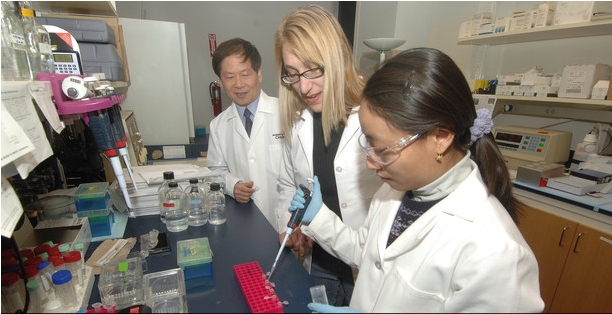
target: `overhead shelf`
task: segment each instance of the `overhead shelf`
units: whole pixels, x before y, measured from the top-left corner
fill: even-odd
[[[499,45],[526,42],[540,41],[581,37],[608,35],[612,35],[612,19],[606,19],[588,22],[560,25],[556,25],[539,28],[512,31],[501,33],[488,34],[458,39],[458,45]]]
[[[514,96],[494,95],[489,96],[497,98],[497,103],[509,104],[514,103],[528,103],[543,106],[557,106],[562,107],[583,109],[602,110],[612,110],[612,100],[583,99],[571,98],[547,97]]]

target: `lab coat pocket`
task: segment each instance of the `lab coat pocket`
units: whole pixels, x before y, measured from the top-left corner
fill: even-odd
[[[387,277],[386,282],[380,294],[385,300],[378,304],[385,308],[377,308],[376,311],[391,311],[401,309],[405,312],[439,312],[443,310],[443,300],[441,296],[431,292],[423,291],[412,285],[410,279],[414,275],[406,272],[400,268],[394,268],[389,276]]]

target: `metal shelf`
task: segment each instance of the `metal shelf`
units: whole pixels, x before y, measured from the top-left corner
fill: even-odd
[[[612,35],[612,19],[604,19],[595,21],[561,25],[556,25],[539,28],[512,31],[508,32],[481,35],[459,39],[457,45],[498,45],[538,41],[593,36]]]

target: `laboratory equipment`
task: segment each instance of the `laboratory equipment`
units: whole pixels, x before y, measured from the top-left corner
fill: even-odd
[[[198,282],[207,285],[213,285],[212,258],[212,253],[209,241],[207,237],[203,237],[186,240],[181,240],[177,242],[177,264],[183,271],[185,280],[198,278]]]
[[[303,208],[295,210],[292,214],[290,219],[288,223],[286,233],[273,264],[268,278],[271,278],[281,254],[285,246],[285,245],[291,234],[300,224],[310,202],[312,194],[312,192],[307,188],[304,185],[300,184],[300,188],[304,193],[305,202]]]
[[[327,304],[328,304],[328,299],[327,297],[325,285],[318,285],[310,287],[310,291],[312,299],[312,302],[316,303]]]
[[[102,265],[99,278],[98,284],[101,300],[104,306],[109,306],[116,305],[117,309],[122,309],[129,306],[143,302],[143,275],[142,260],[138,255],[137,256],[122,260],[110,261]]]
[[[241,264],[233,266],[234,273],[242,292],[246,302],[249,307],[251,313],[283,313],[283,304],[278,297],[271,283],[266,277],[257,261]]]
[[[201,226],[207,223],[208,219],[208,213],[205,207],[205,201],[206,193],[204,189],[199,185],[199,181],[196,177],[189,180],[190,185],[185,189],[185,193],[187,196],[188,216],[189,226]]]
[[[189,226],[188,222],[186,200],[186,196],[182,188],[179,187],[177,182],[173,181],[169,183],[168,188],[164,193],[163,202],[163,206],[165,213],[167,231],[174,232],[178,232],[186,230]]]
[[[373,38],[371,39],[367,39],[362,42],[370,48],[380,52],[379,67],[381,67],[385,61],[386,55],[386,51],[390,51],[400,46],[405,43],[405,40],[392,38]]]
[[[216,182],[210,183],[210,189],[206,196],[206,210],[209,215],[209,223],[213,225],[220,225],[226,222],[225,205],[225,196],[221,188],[220,183]]]
[[[519,165],[530,164],[534,162],[543,161],[554,163],[564,163],[569,159],[569,155],[572,137],[572,132],[517,126],[497,126],[493,128],[493,135],[502,155],[507,164],[508,170],[517,171]]]
[[[153,273],[145,274],[143,278],[144,290],[144,303],[150,307],[153,313],[188,313],[185,282],[183,271],[179,268],[162,271]]]
[[[67,123],[73,119],[73,115],[77,115],[82,118],[85,123],[89,125],[93,135],[99,151],[104,153],[112,166],[115,175],[122,192],[127,208],[129,218],[135,217],[132,205],[129,197],[121,163],[116,152],[117,146],[114,137],[112,127],[107,109],[124,101],[126,95],[114,93],[100,97],[94,97],[89,99],[73,100],[63,93],[61,86],[63,81],[70,75],[53,73],[41,73],[37,75],[37,81],[49,81],[58,113],[63,120]]]
[[[55,290],[58,300],[59,298],[64,309],[68,309],[72,308],[78,305],[77,300],[78,302],[76,291],[72,281],[73,279],[70,270],[63,269],[56,272],[52,275],[52,279],[55,286]]]

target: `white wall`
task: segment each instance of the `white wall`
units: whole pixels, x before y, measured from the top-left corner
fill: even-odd
[[[207,38],[208,33],[216,33],[218,42],[237,36],[250,40],[257,46],[263,57],[263,89],[271,95],[277,95],[278,89],[273,49],[274,33],[281,19],[293,9],[311,2],[287,1],[258,2],[252,1],[226,1],[220,2],[198,1],[117,1],[116,5],[119,17],[141,18],[185,23],[187,36],[194,118],[196,125],[208,125],[213,116],[207,85],[217,79],[212,70]],[[478,63],[475,57],[480,48],[468,45],[456,45],[460,23],[471,18],[474,14],[485,9],[492,9],[495,16],[510,16],[513,11],[529,9],[541,1],[358,1],[354,46],[355,60],[366,76],[371,75],[377,65],[379,54],[365,46],[362,40],[378,37],[395,37],[405,39],[406,43],[386,56],[390,57],[395,53],[408,48],[424,46],[440,49],[452,57],[469,79],[473,78]],[[542,65],[546,74],[561,73],[565,64],[580,64],[600,62],[612,65],[612,36],[593,37],[495,46],[488,47],[483,63],[482,72],[486,78],[493,78],[501,74],[524,72],[537,65]],[[500,115],[494,119],[497,125],[517,124],[532,127],[541,127],[553,125],[550,129],[574,131],[573,147],[594,124],[586,122],[567,122],[563,120],[507,115]],[[337,1],[317,2],[336,13]],[[224,95],[224,106],[229,105],[229,99]]]
[[[297,1],[117,1],[116,4],[119,17],[165,21],[185,23],[190,74],[192,101],[195,125],[208,126],[214,116],[208,88],[211,81],[218,80],[212,68],[208,40],[208,34],[216,34],[217,45],[226,40],[236,37],[241,37],[252,42],[258,49],[262,57],[263,82],[262,87],[267,94],[274,96],[278,96],[278,81],[274,59],[274,35],[280,21],[290,12],[298,7],[306,5],[313,2]],[[334,12],[337,11],[337,3],[326,1],[316,3]],[[230,99],[222,92],[224,109],[231,103]]]
[[[357,22],[359,26],[356,41],[360,44],[355,52],[364,72],[370,76],[377,55],[371,56],[370,49],[361,43],[365,39],[373,37],[393,37],[405,39],[406,43],[393,52],[415,47],[425,46],[439,49],[451,56],[462,70],[468,79],[473,79],[478,65],[478,52],[484,50],[476,46],[464,45],[457,45],[457,38],[460,24],[482,10],[491,9],[494,17],[501,16],[511,16],[512,12],[530,9],[543,1],[410,1],[388,2],[366,2],[359,2],[360,8]],[[612,36],[598,36],[563,40],[552,40],[539,42],[492,46],[487,47],[482,68],[483,78],[492,79],[501,74],[522,73],[538,65],[543,66],[546,74],[562,73],[565,64],[587,64],[600,62],[612,65]],[[534,128],[547,127],[554,130],[560,130],[573,132],[572,148],[593,128],[593,122],[585,122],[501,114],[494,119],[495,125],[521,125]],[[393,20],[395,25],[394,29],[389,29],[388,22]]]

